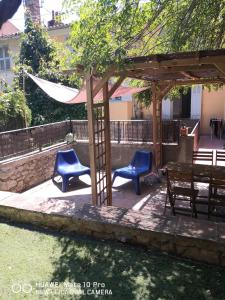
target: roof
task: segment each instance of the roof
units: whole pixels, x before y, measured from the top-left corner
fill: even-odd
[[[8,21],[3,24],[1,29],[0,30],[0,38],[7,38],[19,35],[20,34],[20,30],[14,25],[9,21]]]
[[[126,58],[123,62],[123,67],[119,69],[113,65],[111,73],[111,77],[117,75],[149,81],[155,81],[172,82],[175,84],[185,84],[215,82],[225,83],[225,49],[219,49],[217,50],[209,50],[190,52],[185,52],[165,54],[157,54],[148,56],[130,57]]]
[[[49,26],[47,29],[48,31],[60,29],[69,28],[70,26],[70,24],[59,23],[61,24],[56,24],[52,26]]]
[[[6,39],[15,38],[19,37],[22,32],[11,23],[12,22],[7,21],[7,22],[3,24],[2,28],[0,31],[0,40],[2,39]],[[62,24],[59,24],[45,28],[48,30],[46,31],[51,31],[60,29],[69,28],[70,26],[70,24],[66,24],[60,23]]]

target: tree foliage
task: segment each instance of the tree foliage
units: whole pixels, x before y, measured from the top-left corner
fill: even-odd
[[[29,125],[31,120],[31,113],[28,107],[27,107],[24,95],[22,91],[18,89],[15,90],[13,89],[4,88],[3,92],[1,92],[0,97],[0,130],[4,131],[9,130],[25,127],[25,125]]]
[[[37,86],[30,78],[26,77],[24,82],[24,76],[23,69],[25,69],[29,72],[42,78],[54,82],[61,83],[68,86],[77,87],[78,82],[77,78],[73,78],[73,80],[63,73],[62,67],[60,61],[60,56],[58,54],[56,45],[48,38],[46,30],[40,26],[32,22],[31,18],[27,18],[25,25],[25,30],[23,35],[19,57],[19,66],[17,69],[19,79],[17,84],[22,88],[25,88],[25,93],[28,104],[32,112],[32,125],[36,125],[49,123],[64,120],[69,118],[82,119],[86,118],[86,111],[83,104],[77,105],[68,105],[57,102],[52,99]]]
[[[73,23],[70,43],[74,50],[73,61],[88,67],[93,66],[100,68],[107,65],[111,62],[120,62],[124,56],[135,55],[146,55],[154,53],[164,52],[179,51],[222,48],[225,44],[225,0],[217,0],[213,1],[209,0],[200,1],[194,0],[153,0],[149,1],[133,0],[87,0],[79,1],[75,0],[65,1],[65,6],[69,7],[71,12],[76,13],[79,19]]]
[[[225,0],[206,0],[202,1],[196,0],[153,0],[149,1],[133,0],[87,0],[79,1],[75,0],[65,1],[65,6],[73,13],[78,14],[78,20],[73,23],[70,41],[70,46],[74,49],[71,60],[73,64],[82,64],[87,68],[92,67],[99,72],[103,72],[108,66],[112,62],[116,63],[122,67],[122,61],[125,56],[133,56],[148,55],[156,53],[162,53],[222,48],[225,46]],[[151,95],[147,91],[139,95],[142,100],[145,94]],[[176,94],[180,91],[173,90],[170,95]],[[139,85],[138,80],[135,84]]]
[[[70,44],[74,48],[73,63],[80,63],[87,67],[96,67],[98,71],[102,71],[113,61],[117,63],[120,63],[130,50],[130,43],[139,33],[141,28],[145,27],[146,20],[151,19],[154,24],[159,12],[167,1],[163,0],[161,5],[158,0],[152,0],[147,6],[146,4],[140,5],[140,0],[123,1],[117,1],[101,0],[97,1],[93,0],[85,0],[80,2],[74,1],[66,2],[67,6],[69,5],[71,11],[78,14],[79,20],[73,23],[71,35]]]

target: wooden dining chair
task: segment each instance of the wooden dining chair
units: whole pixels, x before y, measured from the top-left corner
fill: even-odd
[[[213,150],[208,150],[206,151],[193,151],[192,156],[192,163],[196,163],[197,160],[197,163],[202,163],[207,162],[207,164],[213,165]]]
[[[194,216],[197,217],[196,200],[196,198],[198,194],[198,190],[194,188],[193,174],[192,170],[187,170],[184,172],[180,172],[180,170],[167,169],[166,171],[167,177],[167,193],[165,205],[165,212],[167,203],[167,199],[169,199],[170,204],[173,215],[177,214],[176,213],[176,209],[175,205],[177,200],[180,201],[189,201],[192,213],[192,218],[194,214]]]
[[[225,151],[220,150],[216,150],[216,155],[215,164],[217,165],[224,164],[225,166]]]
[[[210,180],[209,190],[208,209],[208,215],[209,219],[210,217],[213,213],[214,209],[218,206],[219,207],[225,207],[225,178],[223,173],[221,173],[221,171],[215,167],[212,170]]]

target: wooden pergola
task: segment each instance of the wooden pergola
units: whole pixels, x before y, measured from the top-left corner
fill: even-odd
[[[153,151],[154,161],[156,169],[160,167],[162,163],[162,100],[172,87],[183,85],[208,84],[218,83],[219,84],[225,84],[225,49],[212,50],[193,52],[154,55],[139,57],[131,57],[124,60],[122,68],[112,64],[94,87],[93,80],[96,75],[90,71],[86,77],[87,102],[89,133],[89,144],[92,187],[92,201],[93,205],[112,205],[111,163],[110,127],[109,108],[109,99],[124,80],[126,78],[133,78],[147,81],[151,84],[152,90],[153,114]],[[95,103],[93,99],[101,89],[103,92],[103,101],[99,103]],[[117,81],[109,91],[108,82],[111,77],[118,77]]]

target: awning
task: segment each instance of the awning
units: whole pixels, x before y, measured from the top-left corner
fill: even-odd
[[[53,99],[62,103],[69,104],[76,104],[83,103],[87,102],[86,89],[85,84],[80,91],[77,89],[72,88],[56,83],[51,82],[37,77],[26,72],[27,75],[46,93]],[[126,87],[120,86],[114,93],[111,98],[120,97],[134,94],[145,90],[149,88],[150,87],[135,88],[137,87]],[[94,101],[101,101],[103,98],[102,90],[95,96]],[[93,85],[96,85],[98,81],[96,80]],[[109,89],[113,86],[109,84]]]
[[[79,91],[78,89],[71,88],[60,84],[51,82],[37,77],[26,72],[26,73],[40,88],[52,98],[57,101],[65,103],[70,103],[71,99],[73,99],[78,95]]]

